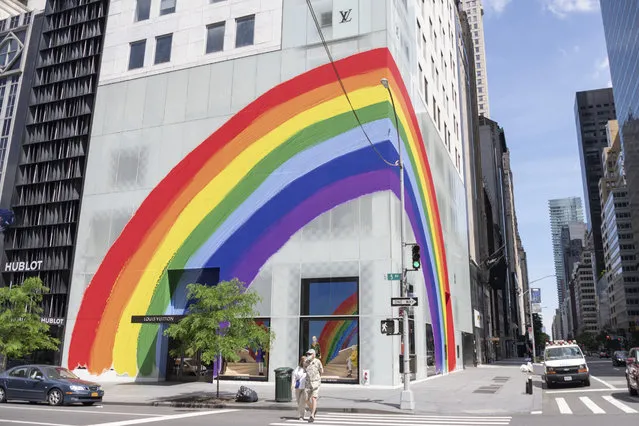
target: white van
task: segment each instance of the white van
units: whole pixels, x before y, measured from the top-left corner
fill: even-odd
[[[547,342],[544,354],[544,379],[548,388],[552,388],[556,383],[580,383],[586,386],[590,386],[590,382],[589,369],[586,362],[585,357],[581,349],[575,341],[562,341]]]

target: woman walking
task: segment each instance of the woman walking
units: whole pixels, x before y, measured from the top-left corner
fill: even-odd
[[[305,389],[306,383],[306,371],[304,365],[306,360],[306,356],[302,356],[297,367],[293,372],[293,385],[295,389],[295,393],[298,406],[298,410],[299,420],[304,420],[306,405],[307,407],[307,401]]]

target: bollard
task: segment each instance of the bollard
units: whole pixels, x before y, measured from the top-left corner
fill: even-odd
[[[528,376],[528,378],[526,384],[526,393],[532,395],[533,393],[533,387],[532,380],[532,376]]]

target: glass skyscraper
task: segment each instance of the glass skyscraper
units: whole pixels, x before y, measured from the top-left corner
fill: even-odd
[[[557,287],[559,306],[562,305],[565,295],[565,277],[563,252],[561,235],[563,226],[568,225],[573,222],[583,222],[584,218],[581,198],[577,197],[568,197],[570,198],[555,199],[549,200],[549,211],[555,268],[555,273],[557,281]]]
[[[608,53],[615,102],[621,137],[623,156],[623,170],[626,176],[632,224],[633,229],[639,229],[639,121],[637,117],[639,113],[639,2],[635,0],[600,0],[605,35]],[[634,247],[639,247],[637,237],[639,233],[635,233]],[[632,260],[636,263],[636,253]]]

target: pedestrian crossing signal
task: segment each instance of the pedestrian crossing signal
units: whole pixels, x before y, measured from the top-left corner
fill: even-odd
[[[420,246],[416,244],[412,246],[412,261],[413,269],[415,270],[419,270],[421,266],[420,253]]]

